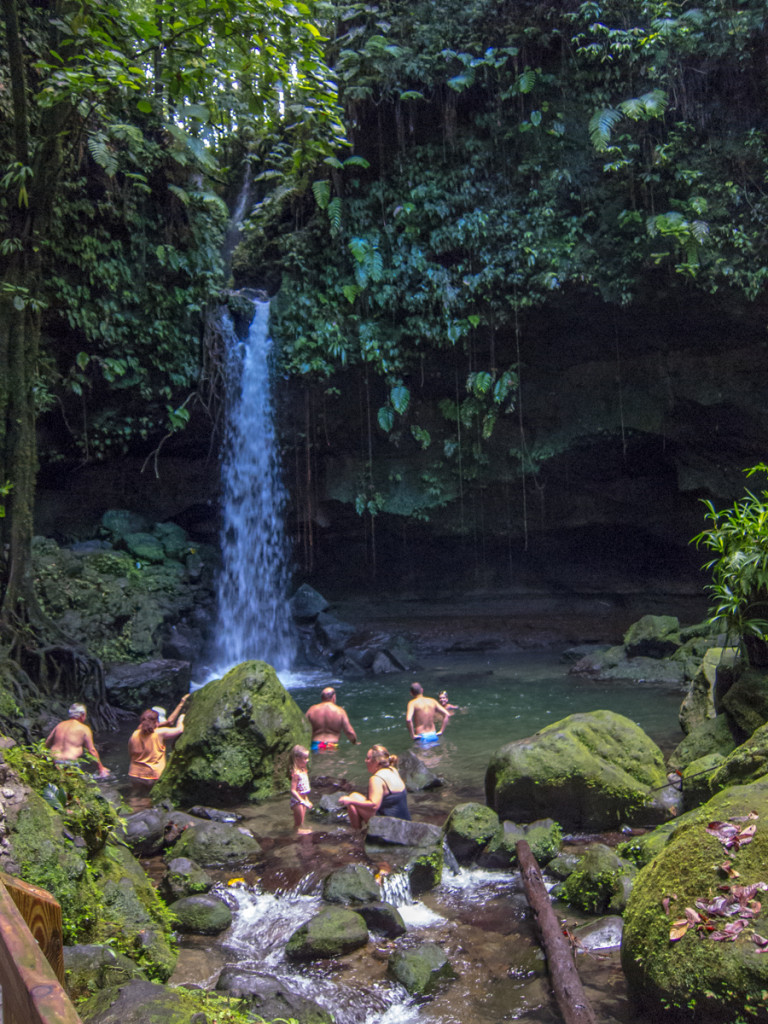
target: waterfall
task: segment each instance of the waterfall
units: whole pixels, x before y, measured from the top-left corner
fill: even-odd
[[[270,374],[271,339],[268,332],[269,302],[254,301],[254,314],[246,339],[238,339],[229,314],[224,314],[222,328],[227,348],[226,381],[226,424],[222,470],[222,566],[218,586],[218,618],[215,632],[212,679],[243,660],[265,660],[279,671],[288,669],[294,660],[295,645],[287,603],[288,563],[282,516],[287,495],[282,483],[275,435]]]

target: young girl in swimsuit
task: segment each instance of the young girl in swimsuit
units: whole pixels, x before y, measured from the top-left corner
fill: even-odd
[[[407,799],[405,783],[397,770],[398,759],[396,755],[390,755],[385,747],[377,745],[369,749],[366,759],[366,767],[370,775],[367,797],[357,791],[339,799],[340,805],[346,807],[350,822],[355,829],[362,829],[374,814],[411,820]]]
[[[310,792],[310,784],[308,774],[308,764],[309,754],[308,750],[297,744],[293,749],[292,754],[291,781],[291,796],[290,805],[293,811],[294,822],[299,835],[309,834],[311,830],[302,828],[307,808],[311,809],[313,805],[306,795]]]

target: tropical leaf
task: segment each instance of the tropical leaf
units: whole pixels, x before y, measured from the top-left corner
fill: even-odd
[[[100,135],[89,135],[87,142],[88,148],[93,158],[104,170],[108,177],[113,177],[118,168],[118,162],[116,156],[109,146],[104,136]]]
[[[320,179],[312,182],[311,188],[316,202],[319,208],[324,210],[328,207],[330,196],[330,182],[326,179]]]
[[[390,392],[390,400],[392,405],[396,412],[402,415],[406,412],[410,402],[410,392],[408,388],[401,384],[393,387]]]
[[[328,205],[327,213],[331,226],[332,231],[335,235],[341,230],[342,222],[342,204],[341,199],[337,196],[332,199]]]
[[[597,152],[605,152],[609,145],[613,129],[622,117],[621,112],[614,108],[604,108],[595,112],[589,122],[589,133],[592,144]]]
[[[180,199],[185,205],[189,203],[190,197],[187,191],[180,187],[172,183],[168,183],[168,190]]]
[[[386,432],[389,433],[393,428],[395,420],[395,414],[393,408],[390,406],[384,406],[379,408],[377,418],[379,426]]]
[[[536,71],[530,68],[528,68],[518,76],[517,83],[517,88],[520,93],[530,93],[534,87],[536,80]]]

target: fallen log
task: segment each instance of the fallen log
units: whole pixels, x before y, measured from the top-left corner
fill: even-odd
[[[534,921],[545,953],[552,987],[565,1024],[597,1024],[597,1019],[588,1001],[576,969],[570,943],[565,936],[554,912],[536,860],[526,840],[519,840],[515,846],[526,896],[534,915]]]

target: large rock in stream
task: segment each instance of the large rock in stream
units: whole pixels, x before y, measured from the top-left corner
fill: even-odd
[[[657,830],[662,836],[648,864],[638,873],[625,911],[622,962],[634,1002],[656,1014],[665,1005],[665,1019],[728,1024],[741,1020],[765,1020],[768,985],[768,956],[760,952],[768,943],[768,913],[760,908],[768,903],[764,891],[750,887],[768,883],[768,775],[749,785],[734,786],[713,797],[707,804],[685,815],[681,821]],[[743,838],[726,849],[729,833]],[[726,860],[739,877],[729,877]]]
[[[572,715],[541,730],[531,737],[509,743],[495,752],[487,769],[485,783],[487,803],[503,818],[524,822],[550,816],[567,828],[605,830],[624,824],[654,824],[669,819],[681,805],[681,794],[667,784],[662,753],[653,741],[631,720],[613,712],[601,711]]]
[[[263,661],[249,661],[236,666],[221,679],[212,681],[194,693],[185,720],[185,730],[178,740],[165,772],[153,791],[154,802],[168,796],[174,803],[190,805],[202,802],[221,804],[263,799],[288,789],[290,752],[295,744],[309,745],[310,730],[302,712],[281,684],[273,668]]]

